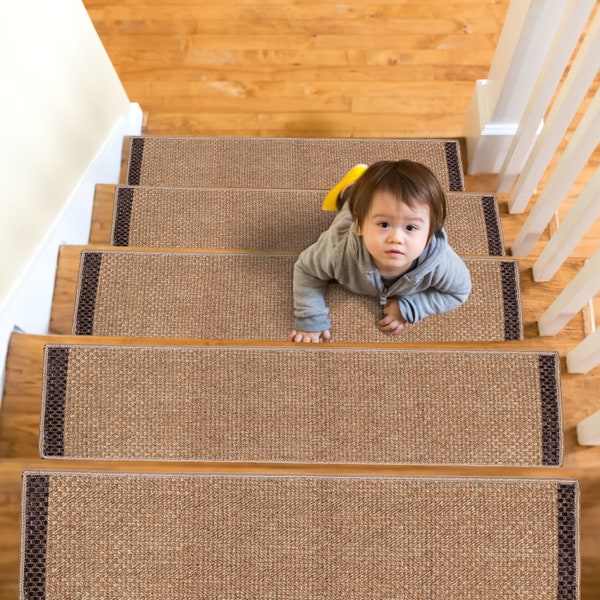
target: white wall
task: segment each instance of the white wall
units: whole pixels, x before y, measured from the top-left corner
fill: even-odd
[[[14,326],[31,333],[46,333],[57,251],[60,243],[86,243],[88,235],[94,184],[117,182],[122,136],[140,133],[141,113],[139,106],[131,104],[80,0],[13,0],[4,2],[0,14],[0,357],[2,367],[8,337]]]

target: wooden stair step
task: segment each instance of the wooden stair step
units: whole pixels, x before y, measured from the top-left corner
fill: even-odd
[[[44,350],[40,451],[43,458],[268,463],[330,463],[531,466],[559,466],[562,462],[562,417],[558,353],[551,352],[349,348],[335,348],[330,345],[311,346],[263,345],[192,347],[49,343]],[[368,380],[352,373],[369,373]]]
[[[296,255],[231,252],[84,249],[80,251],[79,275],[71,292],[72,304],[63,295],[55,296],[54,309],[66,316],[65,306],[59,307],[61,296],[71,307],[70,323],[53,319],[52,333],[91,335],[286,340],[293,322],[292,275]],[[445,314],[432,316],[406,328],[395,339],[399,342],[421,341],[426,342],[515,340],[524,337],[520,299],[519,264],[515,258],[465,258],[473,280],[473,290],[467,302],[457,309]],[[375,323],[381,311],[377,299],[354,295],[337,285],[331,285],[328,294],[334,339],[341,342],[388,342],[391,338],[378,330]],[[61,264],[59,260],[59,276],[65,281],[69,278],[60,274]]]
[[[29,471],[24,474],[22,522],[23,526],[22,589],[26,598],[57,597],[173,598],[212,597],[352,598],[369,600],[403,596],[460,599],[469,597],[536,598],[575,598],[579,591],[580,563],[578,539],[579,486],[576,480],[562,479],[439,478],[431,477],[209,474],[168,474]]]
[[[433,171],[445,191],[464,191],[464,181],[459,144],[457,140],[356,138],[347,139],[317,138],[208,137],[137,136],[132,138],[125,168],[125,184],[165,187],[224,187],[262,189],[266,188],[327,190],[334,186],[353,165],[363,163],[370,164],[379,160],[409,159],[423,163]]]
[[[321,210],[324,192],[312,190],[270,190],[186,188],[164,188],[119,186],[115,191],[110,237],[100,241],[116,246],[127,247],[219,248],[259,251],[301,251],[316,240],[330,225],[336,213]],[[504,255],[504,247],[497,200],[494,195],[469,194],[462,192],[447,193],[447,216],[445,227],[450,244],[458,254],[484,255]]]
[[[298,348],[297,343],[237,340],[192,339],[51,335],[38,335],[14,333],[11,338],[7,360],[7,369],[2,408],[0,412],[0,458],[12,458],[25,457],[29,460],[39,458],[40,414],[44,374],[43,361],[46,346],[69,346],[100,345],[105,347],[134,346],[184,349],[189,347],[194,352],[205,347],[228,348],[264,347],[268,350],[286,348]],[[562,375],[560,381],[565,438],[564,463],[566,467],[594,465],[598,455],[593,449],[577,447],[574,426],[594,406],[595,390],[598,384],[595,377],[582,378]],[[545,347],[547,352],[559,351],[559,355],[564,355],[571,347],[570,335],[560,335],[550,344],[540,344],[540,339],[532,338],[511,342],[429,344],[425,343],[397,344],[344,344],[336,342],[318,348],[355,350],[364,349],[422,351],[438,351],[443,350],[456,353],[499,352],[524,352],[528,354],[541,353],[540,347]],[[448,471],[452,467],[437,465],[429,467],[433,472]],[[352,465],[332,464],[329,469],[351,470]],[[396,465],[394,469],[412,473],[409,466]],[[470,471],[481,473],[481,469],[471,466]],[[111,461],[112,468],[116,469],[117,462]],[[321,469],[328,467],[321,464],[315,466]],[[160,463],[153,463],[161,471]],[[103,468],[111,468],[105,462]],[[311,465],[304,464],[307,470]],[[482,472],[489,474],[489,469]]]

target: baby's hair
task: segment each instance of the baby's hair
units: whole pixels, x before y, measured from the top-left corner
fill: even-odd
[[[443,227],[446,216],[446,197],[437,178],[428,167],[420,163],[408,160],[380,161],[373,163],[349,189],[348,198],[349,208],[358,226],[362,227],[369,211],[375,192],[390,192],[401,202],[412,208],[416,205],[427,205],[430,210],[430,223],[429,240]]]

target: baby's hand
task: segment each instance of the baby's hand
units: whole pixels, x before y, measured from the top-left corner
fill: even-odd
[[[331,334],[329,330],[321,332],[306,332],[300,331],[293,329],[290,333],[289,340],[293,342],[318,343],[322,341],[325,342],[331,342]]]
[[[399,303],[397,298],[388,298],[383,309],[384,318],[378,321],[380,331],[389,333],[391,335],[397,335],[404,327],[406,321],[402,316],[400,310]]]

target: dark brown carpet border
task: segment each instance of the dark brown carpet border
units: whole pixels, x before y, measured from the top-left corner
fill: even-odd
[[[482,196],[483,208],[485,216],[489,255],[495,255],[500,256],[505,254],[504,244],[496,196],[492,195]]]

